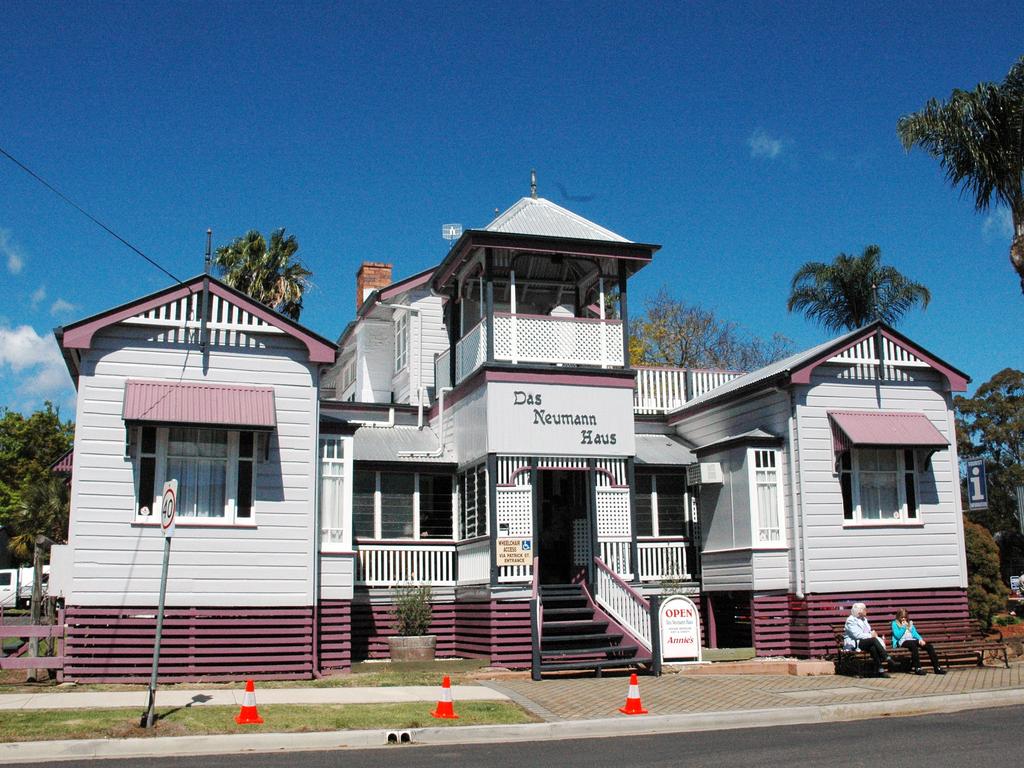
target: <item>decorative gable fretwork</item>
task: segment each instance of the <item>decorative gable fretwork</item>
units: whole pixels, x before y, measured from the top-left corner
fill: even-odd
[[[200,289],[120,321],[125,325],[155,327],[168,329],[167,341],[174,343],[197,342],[202,325],[203,309],[203,294]],[[209,296],[209,317],[206,327],[211,345],[239,346],[247,344],[252,334],[284,334],[283,330],[274,326],[234,303],[211,292]]]
[[[843,379],[860,380],[873,380],[880,379],[905,382],[914,380],[913,369],[927,369],[932,367],[909,349],[886,336],[882,336],[882,360],[877,355],[877,336],[872,335],[864,338],[846,349],[828,359],[827,363],[845,366],[838,376]],[[879,369],[883,366],[883,375],[879,376]]]

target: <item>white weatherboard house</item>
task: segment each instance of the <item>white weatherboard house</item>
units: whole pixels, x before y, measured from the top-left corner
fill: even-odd
[[[396,282],[387,264],[365,263],[358,274],[357,314],[335,345],[203,275],[56,332],[79,390],[66,602],[66,679],[145,680],[151,659],[162,537],[153,511],[164,479],[179,480],[178,528],[172,545],[161,678],[305,677],[348,668],[354,660],[387,657],[395,588],[413,583],[431,586],[438,653],[534,670],[650,665],[657,651],[651,599],[666,587],[691,596],[700,607],[707,645],[754,645],[760,654],[822,655],[830,650],[831,630],[857,598],[888,608],[900,604],[937,618],[966,615],[964,548],[950,395],[966,386],[966,377],[889,327],[877,323],[753,373],[634,368],[628,361],[629,279],[652,262],[657,246],[632,242],[547,200],[525,197],[482,229],[466,231],[437,267]]]

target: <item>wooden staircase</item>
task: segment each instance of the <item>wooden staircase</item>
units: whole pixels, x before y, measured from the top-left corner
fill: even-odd
[[[593,603],[581,584],[541,585],[542,623],[539,671],[535,666],[534,677],[539,680],[542,673],[567,670],[593,670],[598,677],[607,668],[637,668],[650,665],[653,660],[646,648],[638,645],[616,624],[603,615]]]

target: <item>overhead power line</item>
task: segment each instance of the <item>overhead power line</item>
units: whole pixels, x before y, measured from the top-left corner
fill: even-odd
[[[138,248],[87,211],[0,146],[0,153],[6,157],[27,174],[41,184],[106,232],[141,257],[150,264],[180,284],[184,284],[180,279],[151,258]]]

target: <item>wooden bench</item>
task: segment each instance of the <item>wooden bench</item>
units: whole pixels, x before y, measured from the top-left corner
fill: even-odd
[[[945,667],[972,666],[983,666],[986,659],[990,657],[1003,662],[1005,667],[1009,668],[1007,648],[998,629],[987,630],[977,621],[969,619],[951,621],[914,623],[920,635],[935,648],[940,664]],[[834,628],[837,650],[835,661],[837,674],[850,674],[861,676],[865,667],[870,667],[871,659],[870,654],[857,650],[844,649],[844,629],[841,625]],[[886,639],[886,651],[905,669],[909,669],[911,656],[907,648],[891,648],[891,638],[888,631],[883,631]],[[921,665],[928,664],[927,652],[921,650]],[[884,624],[884,629],[889,630],[892,625]]]

